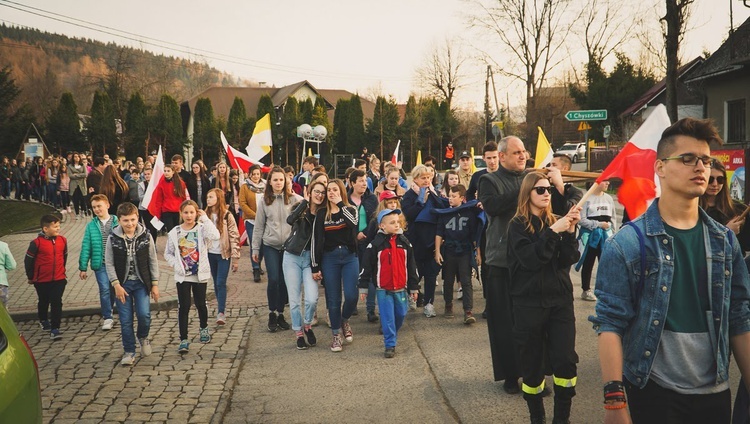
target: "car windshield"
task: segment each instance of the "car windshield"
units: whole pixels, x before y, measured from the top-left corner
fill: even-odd
[[[480,168],[485,168],[487,167],[486,162],[482,159],[484,158],[475,158],[474,161],[475,167]]]
[[[558,150],[576,150],[576,146],[574,145],[564,145]]]

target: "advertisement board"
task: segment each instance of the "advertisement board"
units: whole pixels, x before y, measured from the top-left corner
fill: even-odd
[[[745,203],[745,151],[742,149],[733,149],[731,150],[718,150],[712,151],[712,157],[720,161],[725,166],[727,173],[727,182],[731,197],[741,202]]]

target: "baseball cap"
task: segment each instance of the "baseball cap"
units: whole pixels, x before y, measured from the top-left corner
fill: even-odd
[[[460,158],[471,158],[471,155],[466,151],[462,151],[459,157]]]
[[[377,221],[379,226],[381,222],[384,217],[391,214],[401,214],[401,210],[399,209],[384,209],[378,214]]]
[[[390,190],[385,190],[380,193],[379,197],[379,201],[383,201],[389,199],[399,199],[400,197],[394,191]]]

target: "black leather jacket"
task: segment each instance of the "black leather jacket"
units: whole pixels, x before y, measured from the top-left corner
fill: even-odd
[[[315,215],[311,214],[308,207],[309,203],[307,200],[302,200],[293,210],[291,214],[287,217],[287,223],[292,226],[292,230],[291,234],[284,244],[284,251],[300,256],[306,250],[310,250],[315,218]]]

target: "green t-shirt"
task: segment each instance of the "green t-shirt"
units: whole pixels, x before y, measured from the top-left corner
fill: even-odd
[[[674,274],[669,302],[669,307],[664,329],[680,333],[699,333],[708,332],[706,313],[710,307],[708,297],[708,273],[702,221],[700,219],[694,228],[685,230],[677,229],[664,224],[665,230],[674,240],[673,258],[674,264]]]

